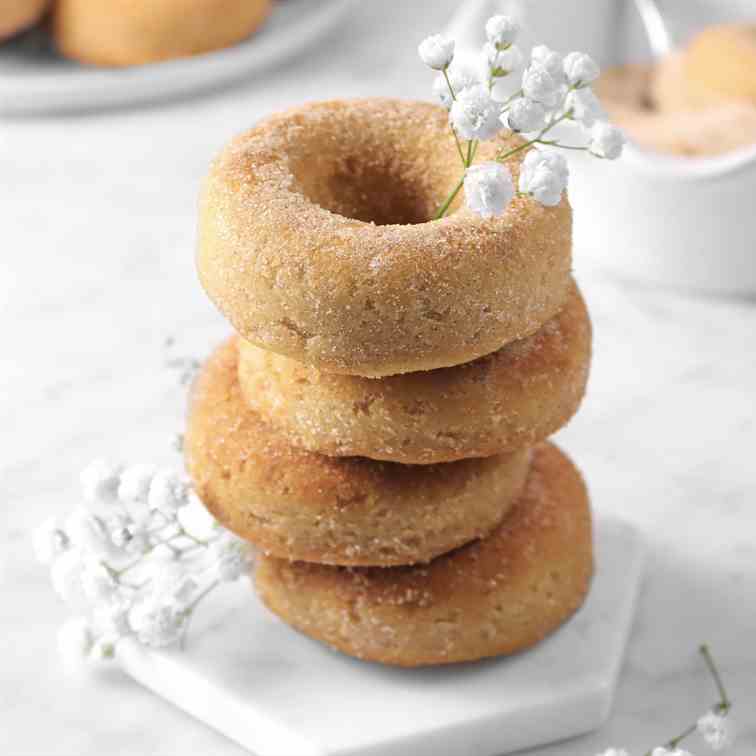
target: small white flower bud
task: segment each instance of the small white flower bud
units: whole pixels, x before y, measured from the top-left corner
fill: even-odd
[[[461,91],[452,105],[450,112],[450,122],[459,136],[467,140],[486,140],[492,138],[500,130],[502,125],[499,120],[500,106],[492,97],[485,86],[478,85]]]
[[[693,756],[686,750],[677,748],[673,749],[668,749],[665,747],[656,747],[652,752],[652,756]]]
[[[556,206],[560,202],[562,193],[567,186],[568,176],[568,170],[566,160],[561,154],[554,152],[544,152],[532,148],[526,155],[520,170],[519,189],[522,193],[530,195],[538,202],[546,206]]]
[[[120,484],[118,490],[118,496],[121,501],[127,504],[146,504],[149,492],[150,485],[156,472],[155,466],[147,464],[141,464],[128,467],[121,473]]]
[[[80,474],[80,481],[85,501],[96,504],[110,505],[116,501],[120,474],[122,467],[108,462],[102,459],[97,459],[90,463]]]
[[[230,534],[223,534],[210,546],[208,551],[210,560],[214,563],[217,575],[223,582],[232,582],[246,574],[253,560],[253,553],[248,543]]]
[[[504,15],[496,15],[488,19],[485,26],[486,35],[489,42],[497,47],[501,47],[512,44],[517,38],[521,29],[520,25],[514,18]]]
[[[544,45],[540,45],[533,48],[531,52],[531,59],[533,67],[538,68],[547,72],[557,86],[563,84],[565,79],[563,59],[561,55]]]
[[[446,72],[455,95],[466,89],[483,83],[481,75],[481,71],[477,70],[471,65],[464,65],[455,61]],[[438,74],[435,78],[433,84],[433,92],[445,108],[450,109],[453,101],[446,78],[443,74]]]
[[[187,482],[174,472],[164,470],[156,473],[150,484],[148,498],[148,505],[151,510],[157,511],[170,518],[175,516],[176,510],[185,505],[187,501],[189,486]]]
[[[94,641],[92,630],[88,621],[85,617],[76,617],[67,620],[60,628],[57,635],[57,644],[59,653],[66,672],[74,672],[81,669],[93,647]]]
[[[714,750],[721,750],[731,745],[734,740],[734,732],[728,717],[719,714],[713,711],[709,711],[697,720],[697,730],[709,746]]]
[[[598,121],[594,125],[591,131],[591,140],[589,148],[590,152],[600,157],[612,160],[619,158],[621,156],[625,142],[625,138],[623,132],[619,129],[604,121]]]
[[[98,518],[82,507],[77,507],[67,518],[65,524],[65,530],[72,545],[83,552],[103,556],[109,554],[112,547],[110,535],[102,522]]]
[[[546,70],[537,66],[530,66],[524,71],[522,79],[522,89],[525,96],[529,99],[540,103],[548,107],[552,107],[557,104],[559,97],[560,89],[558,84]]]
[[[507,112],[502,115],[502,121],[512,130],[518,132],[534,132],[543,129],[546,124],[547,110],[541,103],[533,101],[523,97],[515,99],[511,104]]]
[[[117,639],[129,635],[131,631],[128,618],[131,605],[123,598],[118,600],[102,604],[96,607],[93,612],[93,616],[94,624],[97,630],[102,636]]]
[[[62,528],[58,518],[53,516],[48,518],[35,529],[32,535],[32,543],[34,552],[37,559],[41,564],[49,565],[59,556],[65,551],[69,543],[68,537]]]
[[[146,600],[135,606],[129,614],[129,622],[136,634],[139,641],[149,646],[162,647],[175,643],[181,636],[185,624],[186,616],[182,610],[173,605]]]
[[[186,605],[193,597],[200,585],[193,575],[187,572],[187,567],[183,565],[162,564],[156,569],[151,588],[152,599],[157,603],[165,603],[180,606]]]
[[[511,175],[506,167],[499,163],[491,161],[475,165],[467,169],[464,180],[464,188],[467,207],[485,218],[499,216],[504,212],[514,196],[515,191]]]
[[[84,594],[92,603],[106,602],[111,600],[116,592],[118,587],[117,583],[104,565],[96,560],[85,560],[81,574],[81,583]]]
[[[423,63],[432,69],[437,70],[443,70],[448,67],[452,61],[454,54],[455,42],[444,37],[443,35],[437,34],[428,37],[421,42],[418,48],[418,53]]]
[[[118,549],[124,549],[131,536],[129,528],[133,523],[133,519],[124,513],[115,511],[109,514],[104,520],[105,527],[114,546]]]
[[[572,111],[572,118],[586,128],[590,128],[599,120],[606,120],[606,115],[599,101],[590,88],[587,87],[571,91],[567,96],[565,103],[565,112]]]
[[[609,748],[597,755],[598,756],[629,756],[628,752],[624,749]]]
[[[139,556],[148,552],[151,546],[149,534],[144,523],[133,523],[128,530],[129,536],[124,548],[127,554],[134,556]]]
[[[587,54],[579,52],[572,52],[565,56],[563,63],[564,73],[568,83],[572,86],[584,85],[589,84],[597,79],[600,74],[600,69],[593,59]]]

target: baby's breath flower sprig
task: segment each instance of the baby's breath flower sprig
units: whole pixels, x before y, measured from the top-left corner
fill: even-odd
[[[466,66],[454,58],[454,42],[438,34],[428,38],[419,45],[419,54],[425,64],[439,72],[433,86],[434,92],[449,111],[449,121],[464,172],[436,213],[434,220],[442,219],[464,187],[467,207],[485,218],[501,215],[515,196],[527,196],[547,206],[558,204],[569,180],[567,162],[560,156],[554,156],[554,150],[582,151],[601,159],[617,159],[621,154],[625,139],[622,132],[607,122],[605,114],[590,87],[601,71],[586,53],[572,52],[563,57],[543,44],[534,47],[522,74],[520,86],[503,101],[496,99],[494,85],[523,66],[523,55],[515,43],[520,31],[519,23],[507,16],[501,15],[490,18],[485,26],[486,37],[477,66]],[[480,142],[493,139],[503,131],[528,135],[526,141],[517,147],[501,150],[479,170],[473,163]],[[565,144],[548,136],[555,128],[567,120],[583,128],[586,138],[586,144]],[[527,150],[517,190],[513,192],[511,174],[504,164],[508,158]]]
[[[64,623],[58,638],[61,655],[68,666],[77,661],[105,661],[117,658],[118,644],[127,637],[148,646],[161,647],[184,641],[189,622],[200,602],[223,583],[236,580],[247,573],[253,559],[250,546],[221,528],[206,511],[184,477],[169,470],[160,470],[150,465],[123,466],[95,460],[80,475],[85,506],[78,507],[66,519],[49,518],[33,534],[33,547],[40,562],[49,566],[53,588],[64,601],[76,607],[80,614]]]
[[[693,724],[684,729],[681,733],[667,741],[663,744],[647,751],[643,756],[693,756],[689,752],[679,747],[682,742],[697,732],[701,735],[705,742],[715,751],[721,750],[732,744],[734,737],[734,732],[728,715],[732,708],[732,702],[727,693],[720,674],[708,645],[704,644],[698,647],[705,664],[713,679],[718,692],[719,700]],[[625,749],[608,748],[597,756],[631,756]]]

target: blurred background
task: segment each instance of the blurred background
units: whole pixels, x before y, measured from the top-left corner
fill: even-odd
[[[0,43],[0,492],[4,508],[0,547],[0,752],[14,756],[115,754],[242,753],[239,748],[115,673],[78,687],[64,679],[55,659],[54,633],[65,611],[54,600],[45,574],[30,557],[28,531],[47,515],[76,504],[78,471],[95,457],[180,465],[170,439],[182,430],[185,392],[178,375],[225,337],[229,328],[201,291],[194,272],[195,214],[199,186],[212,158],[231,137],[270,113],[307,100],[381,95],[430,99],[432,75],[417,59],[418,42],[453,23],[462,43],[483,35],[475,14],[508,10],[512,3],[466,3],[450,0],[375,3],[280,0],[265,19],[247,18],[251,35],[196,58],[115,69],[67,61],[49,48],[53,33],[71,56],[90,56],[87,35],[75,32],[81,0],[59,21]],[[614,511],[641,527],[649,543],[648,573],[612,716],[599,733],[538,751],[545,756],[577,756],[617,744],[639,753],[673,734],[715,700],[696,653],[699,642],[710,642],[729,682],[741,728],[736,755],[756,753],[756,658],[751,644],[756,626],[756,480],[754,473],[756,382],[756,263],[752,192],[754,176],[749,108],[705,133],[709,145],[740,129],[730,151],[678,149],[680,131],[661,145],[642,141],[670,125],[637,124],[638,112],[617,113],[638,142],[616,166],[573,167],[576,226],[575,269],[595,321],[595,366],[584,408],[559,438],[584,471],[597,511]],[[651,61],[651,50],[632,2],[523,0],[534,22],[529,34],[565,52],[581,48],[606,64]],[[677,47],[712,21],[756,20],[752,3],[670,2],[665,3]],[[160,48],[144,44],[140,64]],[[682,118],[683,126],[706,121],[701,115]]]

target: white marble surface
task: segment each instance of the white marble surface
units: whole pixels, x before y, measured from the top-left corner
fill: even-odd
[[[495,756],[589,732],[602,725],[609,713],[634,614],[645,551],[640,533],[625,521],[602,513],[594,528],[596,570],[587,601],[571,619],[537,647],[509,658],[447,667],[406,670],[365,663],[329,650],[289,628],[257,601],[246,580],[217,593],[193,627],[184,649],[150,650],[130,640],[119,647],[119,654],[126,672],[155,692],[261,756],[449,756],[467,753],[474,741],[474,756]]]
[[[53,636],[64,610],[53,600],[44,571],[30,560],[27,531],[48,513],[69,508],[77,495],[77,470],[96,455],[130,460],[171,458],[167,438],[180,427],[183,396],[163,367],[165,337],[176,336],[178,353],[203,355],[228,329],[200,291],[193,272],[194,211],[198,185],[210,157],[230,136],[269,111],[310,98],[365,94],[425,95],[428,76],[414,61],[414,45],[426,31],[442,27],[455,1],[435,3],[396,3],[388,14],[376,3],[363,4],[344,32],[276,72],[211,97],[130,112],[0,123],[0,498],[5,511],[0,540],[0,753],[12,756],[173,756],[186,753],[241,754],[240,748],[115,672],[92,683],[65,682],[53,650]],[[640,753],[683,727],[713,700],[713,691],[695,650],[702,640],[711,643],[730,686],[742,727],[735,756],[756,752],[756,474],[754,470],[756,382],[756,308],[753,303],[699,299],[617,285],[582,268],[578,250],[577,269],[596,322],[595,364],[588,401],[560,439],[586,473],[597,509],[617,511],[644,530],[651,548],[638,614],[611,719],[595,734],[537,751],[537,756],[583,756],[614,743]]]

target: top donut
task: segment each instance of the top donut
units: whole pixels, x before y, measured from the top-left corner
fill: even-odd
[[[567,200],[550,209],[525,198],[515,198],[503,216],[484,219],[455,203],[450,214],[439,220],[430,220],[463,173],[444,108],[432,104],[388,99],[318,102],[273,116],[234,140],[214,162],[201,196],[197,263],[200,279],[209,296],[243,337],[256,345],[326,371],[374,377],[445,367],[468,362],[531,334],[558,312],[570,291],[571,213]],[[480,144],[475,163],[491,159],[506,139]],[[523,152],[508,161],[515,179]]]

